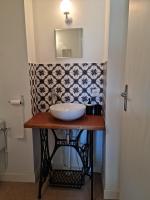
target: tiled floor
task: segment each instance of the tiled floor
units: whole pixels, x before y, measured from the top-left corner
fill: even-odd
[[[37,191],[38,185],[33,183],[14,183],[2,182],[4,183],[0,183],[0,200],[37,200]],[[43,191],[42,200],[90,200],[90,180],[88,179],[87,178],[85,186],[83,186],[81,190],[75,189],[56,188],[48,187],[46,186]],[[95,192],[95,196],[94,200],[102,200],[102,194],[101,183],[101,179],[99,175],[95,175],[94,188]]]

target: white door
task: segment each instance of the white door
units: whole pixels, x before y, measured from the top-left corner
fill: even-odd
[[[127,112],[124,112],[123,117],[123,125],[122,142],[121,149],[122,147],[121,158],[121,191],[120,200],[150,200],[150,0],[130,0],[129,13],[128,39],[127,46],[126,68],[125,81],[129,88],[128,101],[128,107]]]

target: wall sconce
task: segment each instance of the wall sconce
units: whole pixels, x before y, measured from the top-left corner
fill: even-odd
[[[60,5],[61,11],[64,13],[65,17],[65,23],[69,25],[72,23],[72,18],[68,16],[70,13],[70,11],[72,4],[70,0],[62,0],[61,4]]]

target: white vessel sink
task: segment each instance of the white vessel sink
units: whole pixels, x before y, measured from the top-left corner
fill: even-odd
[[[62,103],[60,104],[56,104],[51,106],[50,108],[50,112],[52,115],[54,117],[61,120],[68,121],[74,120],[79,118],[85,114],[86,106],[82,104],[74,103]]]

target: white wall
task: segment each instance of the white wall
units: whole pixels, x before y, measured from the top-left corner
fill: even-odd
[[[121,123],[121,115],[123,108],[123,103],[120,95],[124,88],[123,82],[124,80],[124,67],[125,63],[126,43],[127,30],[128,12],[128,1],[124,0],[110,0],[110,16],[109,39],[108,55],[107,76],[106,100],[106,149],[105,172],[105,188],[104,195],[106,199],[110,199],[114,198],[115,199],[119,197],[119,175],[120,167],[119,169],[120,159],[120,145]]]
[[[70,15],[73,19],[73,23],[69,26],[70,28],[75,27],[75,28],[79,27],[83,27],[83,58],[79,59],[55,59],[54,36],[54,28],[65,28],[69,27],[65,23],[65,18],[63,14],[60,9],[60,0],[33,0],[33,8],[34,24],[35,44],[37,59],[37,63],[45,63],[66,62],[64,61],[71,62],[101,62],[105,61],[104,55],[105,53],[104,47],[105,35],[105,0],[72,0],[73,8]]]
[[[24,0],[24,5],[25,19],[26,33],[27,49],[28,59],[28,63],[32,62],[36,62],[36,57],[35,40],[34,28],[33,15],[33,7],[32,0]]]
[[[9,105],[8,100],[19,96],[24,94],[25,102],[25,117],[26,121],[31,115],[30,94],[29,80],[27,60],[26,43],[25,31],[24,12],[23,0],[14,0],[12,1],[8,0],[0,1],[0,22],[1,26],[0,35],[0,118],[6,119],[7,126],[11,128],[8,133],[8,167],[5,173],[0,175],[0,180],[15,181],[34,181],[33,154],[32,134],[31,130],[26,130],[26,134],[24,139],[17,139],[13,136],[17,133],[11,129],[14,124],[17,124],[16,129],[20,129],[19,128],[21,124],[19,123],[20,119],[18,116],[18,109]]]

